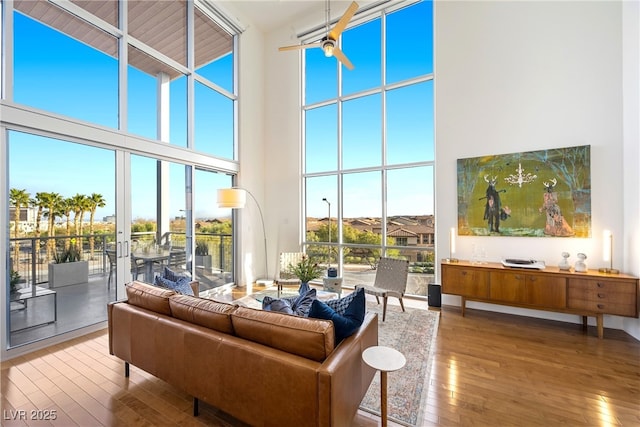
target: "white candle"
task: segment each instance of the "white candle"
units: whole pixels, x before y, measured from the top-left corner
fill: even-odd
[[[455,227],[452,227],[450,230],[450,255],[452,258],[456,251],[455,244]]]
[[[610,230],[604,230],[603,235],[603,259],[606,263],[611,261],[612,241],[612,234]]]

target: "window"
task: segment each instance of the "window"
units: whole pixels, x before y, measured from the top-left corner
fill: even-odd
[[[434,157],[433,34],[432,1],[418,1],[378,12],[367,21],[347,29],[341,37],[341,48],[356,67],[351,72],[332,58],[325,58],[320,49],[306,49],[304,55],[305,91],[302,112],[305,125],[304,143],[305,239],[307,253],[324,263],[328,260],[339,264],[345,285],[362,284],[362,272],[375,267],[376,259],[382,255],[407,259],[412,263],[407,292],[426,296],[426,285],[434,269],[423,266],[433,262],[434,237]]]
[[[14,13],[14,42],[13,85],[15,102],[97,124],[113,128],[118,128],[118,78],[117,39],[101,30],[48,3],[40,4],[44,7],[35,10],[36,13],[46,8],[50,13],[42,13],[44,22],[39,22],[36,17],[25,15],[18,8]],[[85,43],[66,34],[58,28],[61,22],[67,22],[73,33],[82,33],[91,39],[91,43]],[[34,2],[16,2],[18,6],[25,7]],[[74,51],[77,55],[69,55]]]

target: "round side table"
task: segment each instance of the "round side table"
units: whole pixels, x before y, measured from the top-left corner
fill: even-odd
[[[328,277],[324,276],[323,279],[323,290],[338,293],[338,297],[341,298],[342,288],[342,284],[343,280],[342,277]]]
[[[404,355],[398,351],[392,348],[383,346],[373,346],[364,350],[362,354],[362,358],[366,364],[375,369],[380,371],[381,418],[382,426],[387,427],[387,373],[401,369],[406,363],[406,359]]]

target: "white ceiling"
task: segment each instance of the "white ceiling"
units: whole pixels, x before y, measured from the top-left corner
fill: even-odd
[[[300,29],[296,24],[297,21],[307,21],[310,16],[317,17],[321,20],[317,24],[322,24],[325,18],[326,4],[325,0],[253,0],[249,1],[241,0],[232,0],[230,1],[215,1],[224,7],[226,6],[232,10],[238,10],[249,19],[254,24],[263,31],[268,32],[280,27],[297,27]],[[330,19],[334,20],[338,19],[351,3],[351,1],[335,0],[330,1]],[[357,0],[360,7],[366,4],[375,2],[371,0]]]

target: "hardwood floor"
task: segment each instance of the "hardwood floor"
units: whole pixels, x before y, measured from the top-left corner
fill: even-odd
[[[604,340],[598,340],[594,326],[584,334],[581,325],[570,324],[468,309],[466,317],[461,317],[458,307],[442,307],[423,425],[462,426],[539,426],[561,425],[579,426],[640,426],[640,342],[621,331],[606,329]],[[106,330],[1,363],[1,390],[2,426],[26,425],[89,426],[235,426],[242,425],[201,402],[199,418],[192,417],[192,398],[133,366],[129,380],[124,377],[122,362],[108,354]],[[358,414],[351,424],[362,427],[379,425],[379,419],[363,412]],[[55,411],[55,420],[37,422],[33,416],[53,416],[47,411]],[[407,301],[407,305],[427,307],[425,302]]]

